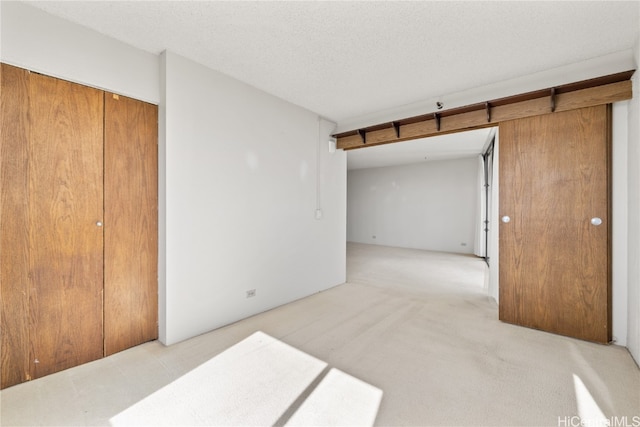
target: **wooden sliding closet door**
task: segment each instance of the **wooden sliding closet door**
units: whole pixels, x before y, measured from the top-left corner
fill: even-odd
[[[1,356],[0,389],[84,363],[157,338],[157,106],[6,65],[0,64],[0,90],[0,342]]]
[[[29,177],[30,315],[31,368],[32,379],[100,358],[103,354],[102,331],[103,249],[103,196],[103,91],[37,74],[30,73],[30,124],[28,173]]]
[[[2,314],[2,364],[1,387],[5,387],[94,360],[102,356],[102,285],[103,279],[102,256],[103,249],[102,228],[96,224],[102,220],[102,154],[103,92],[2,64],[1,194],[0,221],[1,248],[0,291]]]
[[[114,94],[106,93],[105,98],[105,258],[105,338],[105,356],[158,337],[157,316],[157,106]]]
[[[611,340],[610,281],[610,217],[609,213],[610,107],[603,105],[500,123],[500,222],[499,226],[500,264],[500,319],[507,322],[591,341],[605,343]]]
[[[29,73],[25,70],[0,63],[0,133],[0,311],[0,328],[1,372],[0,389],[31,379],[28,357],[29,349],[29,320],[27,315],[29,308],[29,253],[28,178],[27,174],[28,142]]]

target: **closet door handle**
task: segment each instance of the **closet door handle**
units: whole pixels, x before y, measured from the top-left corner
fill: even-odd
[[[96,221],[96,226],[98,227],[102,227],[103,225],[104,224],[100,221],[98,221],[97,223]]]
[[[505,215],[505,217],[504,215],[501,219],[501,221],[504,223],[509,223],[511,219],[510,218],[510,217]]]

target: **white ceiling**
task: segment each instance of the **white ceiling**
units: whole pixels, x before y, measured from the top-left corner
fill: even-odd
[[[391,144],[368,147],[364,149],[347,151],[347,164],[349,170],[402,165],[457,158],[471,157],[476,156],[483,152],[483,148],[488,144],[495,131],[490,128],[476,130]]]
[[[142,49],[156,54],[168,49],[337,122],[447,94],[506,80],[632,48],[637,38],[639,23],[639,3],[606,1],[584,2],[503,2],[491,1],[451,2],[447,1],[381,2],[304,1],[300,2],[240,1],[37,1],[29,3],[51,13],[86,26]]]
[[[639,37],[640,3],[607,1],[580,2],[564,1],[523,2],[477,1],[468,2],[436,1],[393,2],[379,1],[305,1],[299,2],[233,1],[28,1],[34,6],[155,54],[167,49],[250,84],[338,123],[458,92],[631,49]],[[380,165],[381,158],[404,158],[429,151],[431,156],[452,156],[453,146],[460,146],[459,155],[469,155],[469,136],[452,136],[439,143],[435,137],[422,142],[396,144],[397,156],[392,147],[352,151],[349,155],[350,168],[360,167]],[[483,145],[482,135],[470,134],[477,137],[475,145]],[[439,148],[447,145],[449,152],[439,153]]]

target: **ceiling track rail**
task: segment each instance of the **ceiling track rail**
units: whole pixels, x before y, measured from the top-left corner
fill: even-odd
[[[539,90],[442,111],[402,119],[332,135],[337,139],[337,148],[348,150],[421,138],[495,126],[504,121],[610,103],[632,99],[632,83],[630,79],[636,70],[632,70],[601,77]]]

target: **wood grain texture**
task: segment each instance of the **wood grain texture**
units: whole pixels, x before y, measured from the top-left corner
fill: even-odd
[[[30,309],[31,367],[32,377],[36,378],[102,357],[103,353],[102,328],[103,250],[102,228],[96,226],[96,221],[102,221],[103,119],[103,91],[32,73],[30,84],[29,204],[30,218]]]
[[[0,339],[1,361],[0,389],[29,380],[29,320],[28,316],[29,288],[28,194],[28,143],[29,71],[1,63],[0,74],[0,214]]]
[[[440,130],[436,129],[435,121],[431,118],[400,126],[400,138],[396,137],[395,132],[390,128],[367,132],[367,143],[363,144],[359,135],[346,135],[337,137],[337,148],[346,150],[364,148],[370,146],[392,143],[468,130],[478,129],[497,125],[504,121],[512,120],[551,113],[551,100],[549,96],[519,102],[491,107],[491,120],[487,121],[486,110],[481,110],[461,113],[442,117]],[[631,79],[600,86],[577,90],[572,92],[557,94],[555,102],[555,112],[559,112],[607,104],[632,98],[632,84]]]
[[[157,190],[157,107],[140,101],[107,93],[105,97],[105,310],[105,356],[156,338],[158,334],[157,315]]]
[[[500,216],[509,215],[512,222],[499,224],[500,266],[500,319],[507,322],[591,341],[605,343],[611,340],[610,302],[609,161],[609,107],[604,105],[504,122],[500,124]],[[594,217],[601,217],[603,224],[596,227],[589,222]]]

